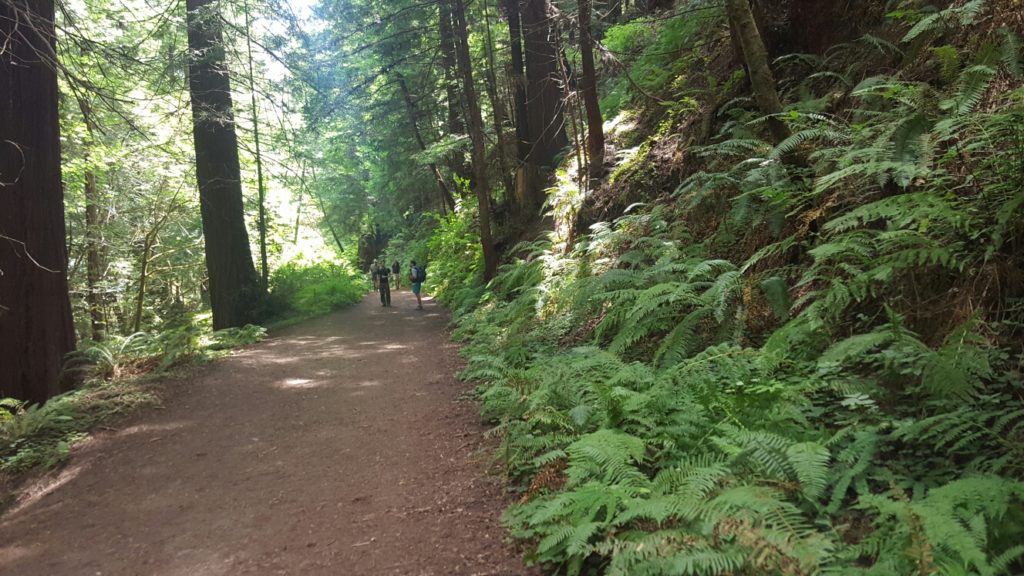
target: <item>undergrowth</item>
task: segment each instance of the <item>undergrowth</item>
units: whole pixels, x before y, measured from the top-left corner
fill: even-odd
[[[351,265],[331,262],[316,262],[307,264],[289,263],[274,270],[270,279],[270,291],[269,314],[274,325],[278,326],[285,322],[291,323],[304,319],[322,315],[350,304],[360,301],[369,289],[368,281]]]
[[[64,370],[67,376],[83,382],[76,390],[52,398],[41,406],[10,398],[0,399],[0,475],[12,476],[37,468],[51,468],[63,462],[73,444],[86,436],[91,429],[113,417],[157,402],[156,392],[148,383],[152,377],[163,375],[176,368],[209,360],[234,348],[258,342],[264,338],[266,329],[254,325],[211,332],[209,314],[202,314],[187,318],[182,324],[156,332],[139,332],[126,337],[115,337],[103,342],[84,345],[65,358]]]
[[[794,135],[775,146],[763,139],[764,123],[743,98],[722,106],[718,136],[691,151],[700,162],[670,198],[595,227],[572,247],[539,240],[513,249],[515,256],[486,287],[474,282],[469,240],[455,215],[436,238],[443,299],[457,311],[457,330],[468,365],[461,377],[478,382],[483,414],[501,441],[499,456],[519,500],[504,516],[514,536],[530,544],[529,559],[558,574],[666,575],[691,574],[1024,574],[1024,430],[1022,244],[1024,237],[1024,95],[1016,39],[1005,30],[978,41],[970,55],[947,43],[934,52],[928,46],[984,19],[983,2],[965,2],[908,21],[900,46],[869,36],[824,56],[797,58],[807,69],[787,83],[785,120]],[[863,64],[867,53],[891,65],[936,57],[942,82],[912,80],[898,72],[880,77]]]

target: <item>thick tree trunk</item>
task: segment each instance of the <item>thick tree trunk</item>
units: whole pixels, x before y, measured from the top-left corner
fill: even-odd
[[[525,0],[522,6],[521,16],[524,40],[526,77],[527,81],[527,120],[530,138],[527,162],[533,166],[533,170],[542,172],[554,168],[556,157],[568,144],[563,115],[564,107],[559,61],[561,57],[557,47],[556,30],[551,24],[549,9],[550,0]],[[533,177],[528,184],[529,209],[536,209],[544,202],[543,179]]]
[[[68,293],[64,211],[61,177],[57,74],[55,65],[54,0],[3,0],[0,4],[0,274],[0,396],[40,402],[65,390],[66,380],[61,377],[63,356],[74,349],[74,330]]]
[[[494,53],[495,49],[490,24],[490,17],[487,2],[482,3],[483,17],[486,35],[486,43],[485,50],[487,55],[488,63],[486,70],[486,86],[489,99],[491,103],[492,119],[497,142],[496,149],[496,156],[503,186],[506,195],[512,195],[514,191],[514,183],[512,174],[507,165],[505,139],[503,126],[504,108],[499,96],[496,75]]]
[[[196,171],[200,197],[213,324],[215,329],[237,326],[256,321],[257,309],[265,294],[254,267],[244,219],[237,140],[234,124],[229,78],[226,67],[220,19],[213,0],[186,0],[189,50],[189,78],[196,156]]]
[[[725,0],[726,9],[731,32],[738,36],[738,40],[750,79],[756,103],[763,114],[769,115],[768,124],[769,130],[776,144],[786,139],[790,133],[785,124],[776,116],[783,111],[773,75],[770,68],[766,49],[754,19],[748,0]]]
[[[497,269],[498,260],[492,237],[490,209],[490,190],[488,182],[482,116],[473,79],[464,4],[463,0],[451,0],[453,8],[453,19],[459,68],[462,74],[463,90],[467,101],[470,135],[472,142],[473,187],[478,200],[479,222],[481,241],[485,267],[484,272],[484,280],[492,279]]]
[[[464,116],[464,99],[459,87],[459,75],[457,61],[457,43],[454,32],[451,0],[440,0],[438,4],[440,51],[446,97],[446,128],[449,135],[465,134]],[[469,179],[471,175],[467,170],[461,154],[449,154],[446,161],[452,173],[463,179]]]
[[[524,163],[529,155],[530,145],[528,122],[526,87],[525,66],[522,48],[522,40],[520,6],[520,0],[502,0],[508,22],[510,40],[511,78],[513,84],[514,118],[517,137],[517,152],[519,163]]]
[[[596,73],[593,50],[593,39],[591,29],[591,0],[579,0],[579,19],[582,73],[580,85],[586,110],[587,124],[587,146],[589,175],[592,181],[600,178],[604,171],[604,144],[603,121],[599,105],[596,80]]]

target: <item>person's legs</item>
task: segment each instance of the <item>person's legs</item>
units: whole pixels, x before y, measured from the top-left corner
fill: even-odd
[[[421,296],[422,284],[418,282],[412,282],[412,290],[415,295],[417,299],[418,304],[417,309],[422,309],[422,303]]]
[[[388,283],[383,283],[382,287],[386,300],[386,306],[389,307],[391,306],[391,300],[390,287]]]
[[[378,285],[378,289],[382,306],[386,306],[387,304],[385,294],[385,286],[382,282]]]

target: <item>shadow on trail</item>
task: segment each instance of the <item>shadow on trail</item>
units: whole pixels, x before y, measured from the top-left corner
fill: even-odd
[[[0,519],[0,573],[24,575],[141,574],[157,576],[206,576],[248,574],[522,574],[519,561],[502,543],[503,534],[497,518],[502,504],[496,482],[483,475],[481,462],[473,456],[480,430],[473,405],[455,402],[465,388],[450,376],[458,368],[444,332],[448,316],[428,302],[426,311],[416,311],[411,294],[397,292],[394,309],[380,308],[372,294],[354,308],[284,330],[269,340],[212,364],[193,380],[169,383],[166,408],[134,416],[117,431],[102,434],[77,446],[67,467],[34,483],[19,502]]]

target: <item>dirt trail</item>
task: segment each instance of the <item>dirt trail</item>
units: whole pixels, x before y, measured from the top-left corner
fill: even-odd
[[[419,312],[410,292],[394,292],[394,308],[381,308],[374,294],[350,309],[285,330],[271,339],[213,364],[189,381],[169,384],[165,409],[143,413],[77,447],[67,468],[31,486],[30,493],[0,519],[0,574],[60,576],[378,575],[525,574],[498,521],[502,502],[497,480],[486,476],[475,405],[458,400],[466,388],[451,377],[456,368],[455,348],[445,338],[446,313],[431,301]]]

